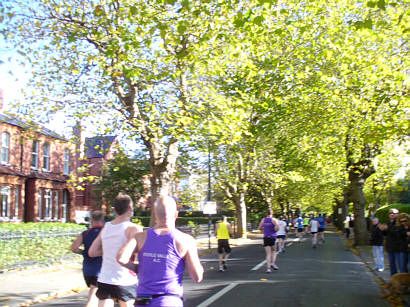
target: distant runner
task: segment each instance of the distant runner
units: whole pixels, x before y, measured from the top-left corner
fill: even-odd
[[[318,237],[319,243],[324,243],[324,233],[325,229],[326,217],[321,214],[319,214],[318,218],[315,219],[319,222]]]
[[[230,233],[232,236],[232,229],[230,223],[227,222],[227,218],[226,216],[222,216],[222,221],[217,223],[216,225],[215,232],[216,237],[217,235],[218,243],[219,266],[219,271],[222,272],[227,269],[227,265],[226,264],[231,251],[230,244],[229,246]]]
[[[264,247],[266,255],[266,267],[267,265],[266,273],[271,273],[272,269],[277,270],[280,268],[275,264],[277,255],[275,250],[276,232],[279,228],[278,222],[276,218],[273,218],[273,211],[269,208],[267,211],[267,217],[263,218],[260,223],[258,229],[261,230],[263,229],[264,235]]]
[[[303,235],[304,228],[303,223],[303,219],[300,215],[296,221],[297,233],[297,234],[299,241],[302,239]]]
[[[286,231],[287,224],[285,220],[284,221],[284,216],[281,216],[279,221],[278,222],[279,230],[278,228],[277,235],[277,252],[280,253],[285,251],[285,242],[287,230]]]
[[[317,235],[319,227],[319,223],[315,218],[314,220],[314,216],[313,215],[309,225],[310,226],[310,230],[312,237],[312,247],[315,248],[317,247]]]

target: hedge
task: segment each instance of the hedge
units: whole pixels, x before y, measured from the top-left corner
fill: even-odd
[[[176,226],[183,226],[191,224],[189,223],[191,222],[195,224],[208,224],[208,217],[178,217],[176,221]],[[143,225],[144,227],[148,227],[149,225],[150,217],[142,216],[140,216],[132,218],[132,222]],[[221,220],[221,216],[212,216],[211,218],[211,222],[212,224],[217,222],[217,221]],[[228,217],[228,221],[234,221],[237,219],[230,217]]]
[[[64,259],[75,259],[80,260],[81,256],[72,253],[70,249],[73,240],[83,231],[87,229],[85,225],[79,225],[72,223],[60,223],[46,222],[44,223],[20,223],[16,224],[10,223],[0,223],[0,271],[25,267],[40,264],[48,264],[58,262]]]
[[[395,208],[399,210],[400,213],[406,213],[410,215],[410,204],[393,204],[391,205],[387,205],[382,207],[377,210],[375,216],[380,219],[378,220],[382,223],[387,223],[389,219],[389,215],[388,213],[391,208]]]

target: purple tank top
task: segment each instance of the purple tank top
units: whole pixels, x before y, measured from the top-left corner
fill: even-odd
[[[185,265],[185,261],[180,256],[176,248],[175,237],[175,233],[180,231],[176,229],[163,235],[157,234],[153,228],[148,228],[146,240],[142,248],[138,254],[138,275],[139,281],[137,291],[137,295],[145,295],[172,294],[177,296],[162,296],[152,299],[150,306],[161,306],[161,302],[178,299],[182,307],[183,286],[182,282]]]
[[[276,238],[276,235],[275,226],[272,222],[273,219],[270,217],[265,217],[264,220],[263,228],[264,232],[264,237],[269,238]]]

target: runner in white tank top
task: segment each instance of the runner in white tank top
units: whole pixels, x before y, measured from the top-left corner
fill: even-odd
[[[310,228],[310,231],[312,235],[312,247],[315,248],[317,247],[317,235],[319,226],[319,222],[315,219],[313,215],[312,216],[309,224]]]
[[[126,221],[119,224],[113,224],[108,221],[102,231],[102,242],[103,258],[101,270],[98,278],[98,282],[114,285],[119,285],[124,286],[135,285],[137,282],[136,274],[118,263],[116,257],[119,250],[128,240],[125,234],[126,229],[130,226],[135,224]]]
[[[99,307],[110,306],[114,306],[115,301],[118,301],[120,307],[133,307],[136,296],[136,292],[137,278],[135,270],[135,263],[131,262],[129,267],[122,266],[116,261],[117,254],[121,247],[132,237],[137,233],[142,231],[142,227],[131,222],[130,219],[133,213],[132,199],[127,195],[123,194],[119,194],[114,201],[114,210],[116,214],[116,218],[112,222],[107,222],[97,238],[94,241],[89,250],[89,257],[102,256],[102,265],[100,273],[98,277],[98,289],[96,295],[99,298]]]
[[[283,216],[281,216],[279,222],[278,220],[279,229],[276,234],[277,234],[277,242],[276,240],[277,248],[277,252],[280,253],[285,251],[285,246],[286,232],[286,228],[287,224]]]

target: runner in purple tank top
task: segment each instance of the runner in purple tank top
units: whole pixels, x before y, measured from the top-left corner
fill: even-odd
[[[275,262],[276,262],[276,251],[275,246],[276,236],[276,232],[279,228],[278,222],[276,218],[273,218],[273,213],[272,209],[268,208],[267,211],[267,217],[263,218],[260,222],[258,229],[261,230],[263,229],[264,235],[264,245],[266,256],[266,267],[267,265],[266,273],[271,273],[272,269],[277,270],[279,269]]]
[[[138,233],[125,244],[120,250],[117,257],[119,263],[138,272],[139,282],[137,289],[137,299],[134,306],[142,306],[159,307],[170,306],[179,307],[183,306],[183,291],[182,282],[184,270],[186,264],[190,277],[196,282],[202,281],[203,275],[203,268],[199,260],[196,244],[195,240],[191,236],[181,232],[175,228],[175,220],[177,216],[176,205],[174,199],[168,196],[163,196],[156,201],[154,205],[154,215],[156,223],[154,228],[150,228],[142,233]],[[131,257],[137,251],[139,263],[137,267],[130,261]]]

